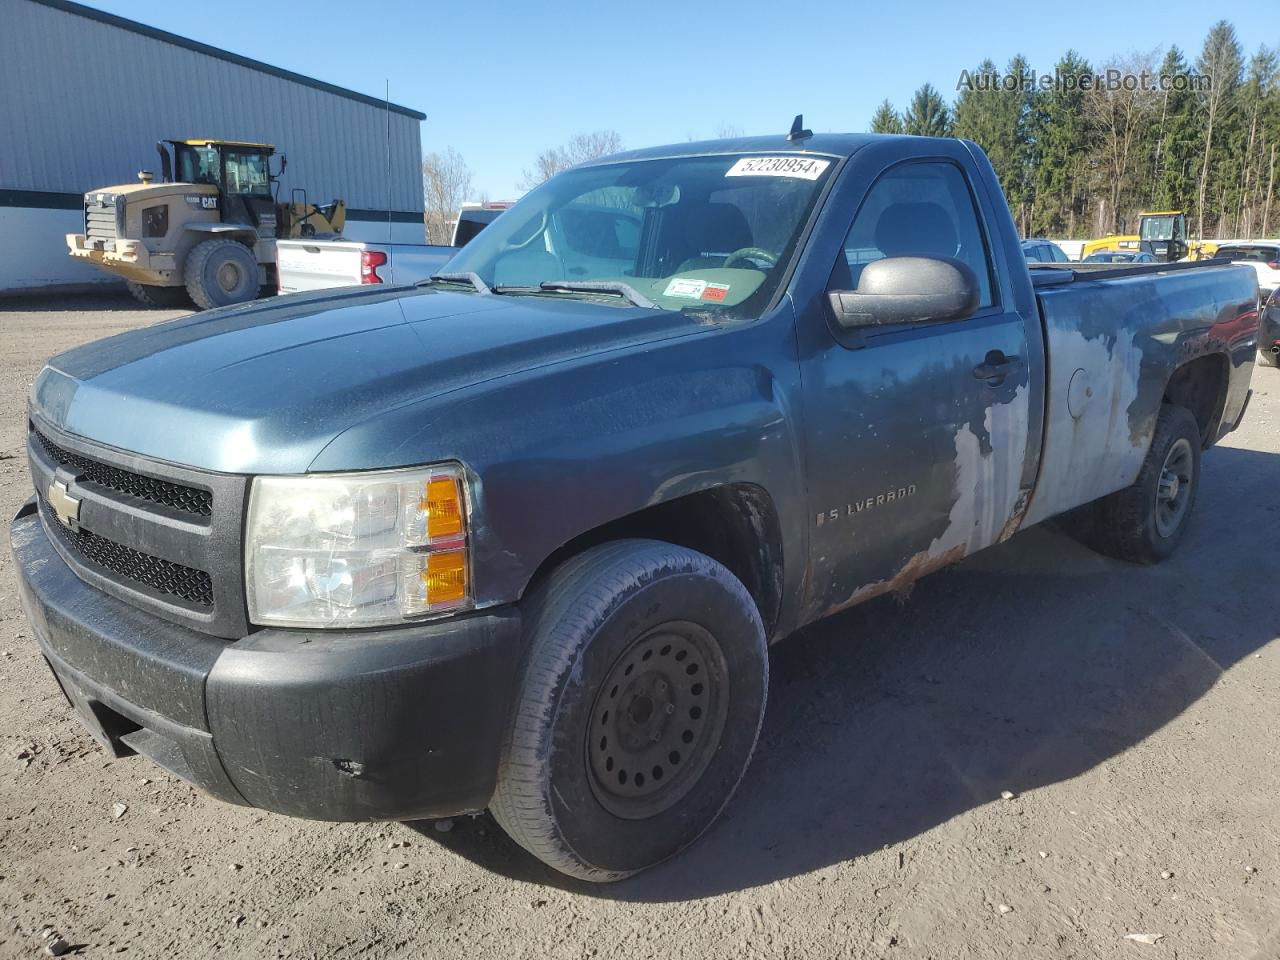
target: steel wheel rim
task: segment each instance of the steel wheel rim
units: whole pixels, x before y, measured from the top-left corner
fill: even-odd
[[[217,269],[216,277],[219,287],[226,293],[234,292],[239,286],[242,276],[242,272],[236,263],[228,261],[221,264]]]
[[[1155,519],[1157,531],[1164,538],[1171,537],[1178,529],[1186,513],[1190,501],[1193,478],[1194,460],[1190,442],[1185,438],[1180,438],[1169,448],[1157,483],[1155,497]]]
[[[592,793],[606,810],[623,819],[648,819],[670,809],[694,787],[716,753],[728,713],[729,677],[724,653],[711,633],[697,624],[681,621],[659,625],[628,645],[611,666],[594,702],[585,743]]]

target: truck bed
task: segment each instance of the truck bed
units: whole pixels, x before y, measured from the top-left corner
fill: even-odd
[[[277,240],[277,290],[282,294],[372,283],[407,285],[426,278],[443,267],[457,252],[457,248],[422,244],[377,243],[342,240]],[[381,253],[386,259],[376,267],[376,280],[362,273],[362,253]]]
[[[1075,264],[1031,268],[1047,349],[1046,430],[1040,475],[1024,524],[1031,524],[1132,484],[1142,466],[1171,372],[1193,358],[1235,367],[1252,362],[1256,336],[1257,290],[1254,272],[1225,260],[1094,269]],[[1222,369],[1222,396],[1182,398],[1184,403],[1206,403],[1218,408],[1218,422],[1203,442],[1208,446],[1240,419],[1247,394],[1247,378],[1230,378]],[[1221,360],[1224,344],[1228,361]]]

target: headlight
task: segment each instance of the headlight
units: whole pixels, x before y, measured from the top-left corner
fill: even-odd
[[[465,608],[471,603],[466,504],[462,469],[452,464],[406,470],[293,477],[257,477],[253,482],[246,525],[246,590],[250,622],[262,626],[359,627],[400,622],[404,619]]]

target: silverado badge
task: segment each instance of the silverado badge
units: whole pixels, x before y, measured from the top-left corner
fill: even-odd
[[[80,499],[74,497],[69,494],[66,484],[59,480],[55,480],[50,483],[47,492],[47,499],[50,506],[62,524],[71,529],[75,529],[78,524],[81,503]]]

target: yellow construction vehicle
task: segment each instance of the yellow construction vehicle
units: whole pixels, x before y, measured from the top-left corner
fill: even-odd
[[[1139,214],[1138,234],[1111,235],[1084,243],[1080,257],[1081,261],[1093,253],[1106,252],[1146,252],[1152,254],[1158,261],[1173,262],[1187,257],[1197,259],[1211,255],[1216,248],[1216,244],[1199,241],[1193,241],[1188,238],[1185,210],[1143,212]]]
[[[84,233],[66,235],[70,255],[124,278],[132,295],[146,306],[184,306],[188,297],[197,307],[206,309],[255,299],[263,287],[275,288],[276,238],[339,235],[345,223],[345,204],[340,200],[321,206],[310,205],[303,190],[295,189],[289,203],[278,202],[276,184],[288,161],[282,152],[277,172],[269,170],[274,147],[268,144],[212,139],[158,141],[162,180],[157,183],[149,170],[139,171],[139,182],[93,190],[84,196]]]

